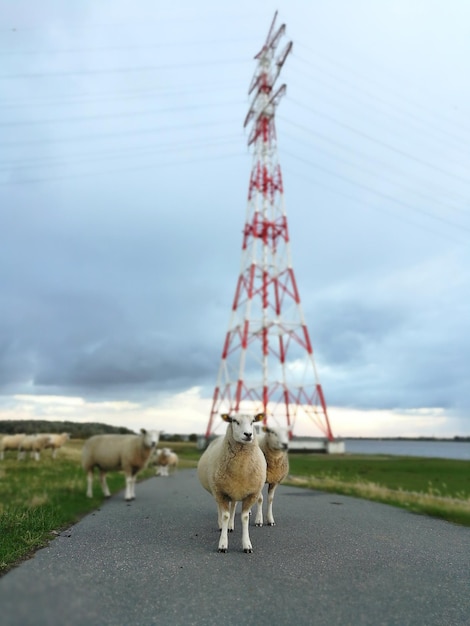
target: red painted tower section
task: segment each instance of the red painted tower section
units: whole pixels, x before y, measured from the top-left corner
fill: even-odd
[[[251,105],[245,120],[245,127],[250,127],[248,142],[253,151],[253,163],[249,184],[246,219],[243,231],[241,270],[236,287],[230,322],[223,347],[221,363],[214,392],[206,436],[210,436],[221,420],[214,420],[220,413],[251,412],[264,412],[267,420],[288,427],[292,436],[297,419],[306,417],[330,442],[334,439],[328,416],[326,403],[315,365],[312,346],[302,310],[300,298],[291,261],[289,233],[284,203],[284,194],[281,168],[278,161],[275,116],[277,106],[286,89],[285,83],[276,89],[275,83],[293,44],[289,41],[280,54],[276,54],[278,44],[285,33],[285,24],[275,29],[276,12],[264,46],[256,56],[258,63],[249,91],[252,96]]]

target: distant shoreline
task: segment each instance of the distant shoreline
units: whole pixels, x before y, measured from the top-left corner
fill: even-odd
[[[387,437],[377,437],[355,436],[357,437],[350,436],[345,437],[338,437],[338,439],[348,441],[346,440],[371,441],[403,441],[444,442],[448,442],[452,443],[461,442],[466,443],[470,442],[470,436],[465,437],[461,436],[456,436],[451,438],[429,437],[425,436],[417,437],[407,437],[403,436]]]

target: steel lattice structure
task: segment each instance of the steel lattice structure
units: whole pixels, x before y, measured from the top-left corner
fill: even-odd
[[[287,425],[292,435],[296,420],[303,412],[329,440],[333,440],[325,399],[315,365],[312,346],[302,310],[300,298],[291,261],[289,233],[284,203],[284,193],[281,169],[278,159],[275,114],[278,103],[286,91],[286,85],[275,88],[276,81],[293,44],[289,42],[278,55],[277,47],[285,32],[285,23],[275,30],[276,12],[264,46],[256,57],[258,64],[249,89],[252,100],[244,125],[251,128],[247,142],[253,151],[253,163],[249,184],[246,220],[243,232],[241,269],[236,288],[228,330],[226,335],[206,433],[207,438],[213,433],[214,418],[222,412],[231,413],[247,410],[262,411],[279,425]]]

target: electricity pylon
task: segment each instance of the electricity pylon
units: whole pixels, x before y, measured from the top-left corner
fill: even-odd
[[[249,89],[253,98],[243,126],[251,128],[247,142],[253,151],[253,163],[249,183],[247,211],[243,234],[241,269],[236,287],[228,330],[226,335],[206,433],[207,439],[213,433],[214,418],[219,414],[243,411],[265,412],[265,419],[287,427],[292,435],[296,421],[303,413],[319,428],[329,441],[333,440],[325,399],[315,364],[312,346],[302,310],[299,292],[292,265],[281,168],[278,159],[275,120],[276,109],[286,90],[285,83],[276,88],[275,84],[292,46],[291,40],[277,55],[277,47],[285,32],[285,23],[275,30],[276,12],[264,45],[256,57],[258,64]]]

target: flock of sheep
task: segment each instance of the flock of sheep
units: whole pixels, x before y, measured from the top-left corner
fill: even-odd
[[[233,531],[237,503],[241,502],[242,548],[246,554],[253,550],[249,534],[249,517],[253,506],[257,504],[255,526],[263,526],[263,486],[267,484],[267,525],[274,526],[273,501],[276,488],[286,478],[289,469],[288,456],[288,432],[286,428],[272,428],[264,427],[261,435],[256,435],[255,424],[264,420],[264,414],[260,413],[254,416],[245,414],[221,415],[227,425],[226,434],[213,440],[200,457],[197,468],[197,473],[201,484],[214,498],[217,505],[220,534],[218,552],[228,552],[228,533]],[[92,498],[94,468],[98,469],[102,491],[105,497],[111,496],[105,476],[110,471],[122,471],[125,476],[125,501],[135,500],[135,485],[137,474],[151,462],[156,465],[156,475],[166,476],[178,466],[178,456],[168,448],[157,450],[160,435],[159,431],[142,429],[138,435],[107,434],[93,436],[85,441],[82,452],[82,465],[87,477],[86,495]],[[19,460],[28,452],[38,461],[42,449],[51,448],[53,458],[58,450],[70,438],[66,432],[59,435],[51,434],[29,435],[5,435],[0,442],[0,459],[4,459],[5,450],[18,450]]]
[[[67,442],[70,437],[69,433],[64,433],[59,434],[45,433],[28,435],[24,434],[4,435],[0,441],[0,460],[3,460],[5,451],[12,450],[18,450],[18,460],[24,459],[28,451],[33,459],[39,461],[41,452],[45,449],[52,449],[52,458],[56,457],[57,450],[63,446]]]

